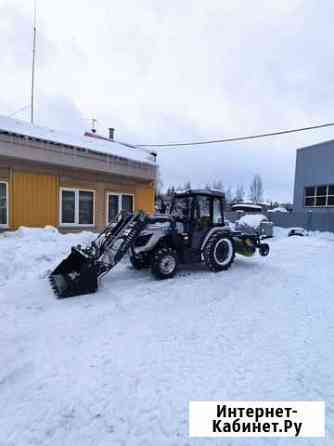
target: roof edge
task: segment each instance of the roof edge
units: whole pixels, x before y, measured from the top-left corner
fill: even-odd
[[[73,148],[121,159],[140,164],[155,165],[157,155],[151,151],[123,142],[116,140],[111,140],[108,138],[101,137],[95,141],[87,136],[83,135],[70,133],[60,130],[55,130],[48,127],[33,125],[28,122],[0,115],[0,133],[12,136],[18,138],[24,138],[33,141],[37,141],[51,144],[73,149]],[[110,148],[107,143],[110,143]]]
[[[334,144],[334,139],[329,139],[331,140],[328,140],[313,144],[310,145],[297,148],[297,152],[298,151],[306,150],[314,148],[327,144],[332,143]]]

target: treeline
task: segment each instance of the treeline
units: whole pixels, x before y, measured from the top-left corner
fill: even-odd
[[[220,191],[225,193],[225,198],[226,202],[231,204],[236,203],[241,203],[247,201],[254,203],[263,203],[264,191],[262,179],[260,175],[256,174],[253,179],[249,186],[247,193],[243,185],[238,185],[234,187],[228,186],[227,188],[224,184],[222,180],[215,180],[211,183],[204,184],[204,189]],[[185,190],[191,189],[192,185],[190,181],[188,181],[183,185],[176,185],[178,186],[171,185],[167,188],[166,195],[169,196],[173,195],[175,192],[179,192]]]

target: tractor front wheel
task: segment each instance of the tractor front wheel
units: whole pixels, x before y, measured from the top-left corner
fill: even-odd
[[[178,264],[178,259],[175,250],[168,248],[159,248],[153,256],[152,262],[151,271],[154,276],[159,279],[166,279],[170,278],[174,276],[177,270]]]
[[[137,270],[139,270],[150,267],[149,266],[149,260],[148,258],[140,257],[135,257],[134,255],[130,255],[130,262],[133,268]]]
[[[231,266],[234,260],[235,256],[235,248],[233,240],[231,238],[219,233],[216,233],[211,236],[206,245],[204,249],[203,256],[207,267],[212,271],[217,272],[221,271],[226,270]]]

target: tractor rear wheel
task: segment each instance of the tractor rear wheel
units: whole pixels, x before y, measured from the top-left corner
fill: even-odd
[[[234,260],[235,256],[235,248],[233,240],[231,238],[220,233],[216,233],[211,236],[206,245],[204,249],[203,256],[207,267],[212,271],[217,272],[221,271],[226,270],[231,266]]]
[[[154,276],[159,279],[166,279],[170,278],[174,276],[177,270],[178,264],[178,259],[175,250],[168,248],[160,248],[154,253],[152,261],[151,271]]]

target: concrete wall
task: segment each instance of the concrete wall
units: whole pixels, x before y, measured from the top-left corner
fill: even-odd
[[[313,211],[309,212],[301,211],[303,212],[294,212],[287,214],[283,214],[275,213],[270,217],[273,222],[276,226],[287,227],[302,227],[308,230],[315,231],[315,230],[322,231],[334,232],[334,212],[327,210],[322,210],[322,212]]]
[[[307,147],[297,150],[296,165],[294,191],[294,212],[302,212],[306,213],[310,208],[304,208],[304,188],[307,186],[316,186],[334,184],[334,141],[329,141],[323,143]],[[313,213],[330,213],[334,214],[334,207],[328,208],[322,208],[311,208]],[[321,217],[318,222],[322,221]],[[324,216],[324,221],[327,219]]]
[[[263,214],[267,216],[269,220],[273,222],[275,226],[278,226],[286,228],[293,227],[302,227],[308,230],[315,231],[323,231],[334,232],[334,212],[326,210],[324,212],[302,211],[298,212],[286,213],[267,213],[263,212]],[[241,216],[239,214],[232,212],[226,212],[224,217],[233,222]]]

